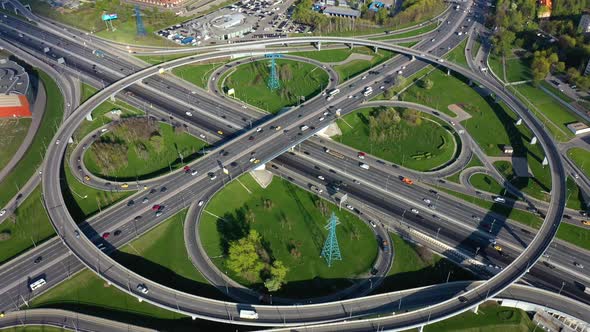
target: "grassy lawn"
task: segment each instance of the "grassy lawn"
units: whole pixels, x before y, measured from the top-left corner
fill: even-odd
[[[4,241],[0,241],[0,264],[24,251],[41,243],[55,234],[54,230],[50,222],[41,200],[41,188],[39,185],[21,204],[12,216],[0,225],[0,233],[11,233],[11,238]]]
[[[186,210],[182,210],[166,220],[156,227],[113,254],[113,258],[133,271],[154,281],[178,290],[205,297],[227,300],[223,295],[204,278],[194,266],[188,257],[183,237],[183,228]]]
[[[309,51],[288,53],[291,55],[304,57],[327,63],[336,62],[340,62],[345,60],[354,52],[358,53],[360,49],[365,49],[370,52],[370,49],[364,47],[360,48],[357,47],[352,49],[346,48],[334,49],[330,49],[318,51]]]
[[[405,240],[401,236],[392,233],[390,236],[393,244],[394,260],[391,268],[382,284],[377,290],[378,293],[390,292],[442,283],[446,282],[448,276],[450,281],[469,280],[477,279],[473,274],[467,271],[450,261],[432,252],[424,247],[417,246]]]
[[[488,302],[479,306],[477,315],[470,310],[461,314],[449,319],[423,327],[425,332],[473,332],[477,331],[498,332],[522,332],[534,330],[535,325],[525,311],[515,308],[499,306],[493,302]]]
[[[364,52],[362,54],[373,56],[371,60],[364,60],[356,59],[341,65],[337,65],[332,68],[338,73],[339,77],[339,82],[341,83],[362,73],[387,60],[394,56],[395,53],[388,51],[380,50],[376,53],[369,49],[363,47]],[[356,50],[355,48],[355,53],[361,53]]]
[[[435,22],[427,25],[425,25],[418,29],[401,33],[397,34],[390,34],[385,36],[368,38],[370,39],[375,40],[386,40],[395,39],[406,38],[411,37],[430,32],[436,29],[438,25],[439,24]]]
[[[465,56],[465,50],[467,43],[467,38],[465,38],[460,44],[455,47],[455,48],[445,55],[445,58],[450,61],[460,65],[468,69],[468,65],[467,60]]]
[[[539,229],[542,223],[542,219],[528,212],[517,209],[513,209],[507,206],[500,204],[498,204],[467,195],[443,188],[438,188],[439,190],[460,198],[463,200],[505,216],[513,220],[536,229]],[[586,249],[590,249],[590,230],[570,224],[562,222],[556,236],[557,238],[565,241],[582,248]]]
[[[531,157],[528,160],[528,165],[535,176],[531,178],[525,177],[517,177],[514,173],[511,162],[505,161],[495,161],[493,164],[503,176],[506,179],[523,192],[534,197],[542,200],[549,201],[550,197],[549,194],[550,190],[546,190],[551,186],[551,178],[548,167],[543,168],[539,162],[535,162],[531,163]]]
[[[4,168],[6,165],[12,158],[20,146],[27,133],[32,120],[29,118],[19,118],[17,119],[0,119],[0,131],[3,133],[0,137],[0,169]]]
[[[117,192],[118,188],[114,188],[115,190],[110,192],[95,189],[86,185],[75,178],[69,166],[64,166],[62,169],[62,177],[66,180],[61,182],[62,192],[69,211],[73,218],[77,222],[81,222],[88,217],[93,215],[105,208],[135,193],[134,191],[127,191]]]
[[[261,281],[249,282],[235,274],[225,266],[225,257],[228,243],[242,237],[251,229],[255,229],[261,234],[268,252],[276,259],[281,261],[290,269],[286,277],[287,283],[276,295],[301,298],[325,295],[351,285],[351,279],[363,276],[369,270],[377,256],[377,242],[372,231],[353,214],[343,211],[337,211],[336,206],[326,202],[328,209],[336,213],[340,221],[337,231],[338,240],[343,260],[333,262],[331,269],[320,255],[327,233],[325,226],[329,216],[323,216],[316,204],[320,204],[321,199],[277,177],[266,189],[262,189],[250,175],[244,175],[228,185],[211,200],[206,208],[207,213],[203,214],[199,228],[200,236],[207,254],[222,271],[226,271],[234,280],[257,289],[261,288]],[[245,222],[248,209],[253,212],[255,221]],[[270,200],[272,207],[262,205],[264,200]]]
[[[463,110],[472,116],[468,119],[461,122],[465,128],[488,156],[503,156],[502,145],[510,145],[515,149],[514,156],[525,157],[535,178],[529,180],[524,178],[514,179],[513,184],[523,191],[539,199],[548,199],[544,193],[551,190],[551,181],[549,168],[541,165],[545,155],[539,144],[531,145],[530,141],[533,136],[531,131],[525,125],[515,126],[518,116],[502,102],[496,103],[491,96],[483,97],[475,90],[469,86],[467,81],[462,77],[454,75],[447,76],[445,72],[436,69],[428,76],[434,83],[432,89],[426,90],[418,85],[411,86],[403,95],[403,100],[422,103],[438,109],[442,112],[451,104],[456,104],[461,106]],[[503,172],[507,175],[511,174],[511,168],[509,172]]]
[[[240,65],[225,76],[224,91],[234,88],[236,98],[270,113],[275,114],[285,107],[293,106],[320,93],[328,85],[328,74],[322,69],[310,64],[289,60],[276,59],[277,71],[280,82],[280,88],[272,92],[267,86],[267,80],[270,76],[269,60],[259,61]]]
[[[500,195],[504,192],[504,187],[495,180],[494,178],[483,173],[477,173],[472,175],[469,179],[469,182],[476,188],[488,192]]]
[[[382,142],[370,140],[369,116],[378,110],[372,108],[364,108],[347,115],[337,122],[342,132],[342,136],[334,137],[335,140],[352,147],[408,168],[423,171],[434,169],[453,159],[456,146],[455,139],[449,128],[443,123],[439,123],[436,119],[425,114],[419,113],[422,118],[422,124],[414,125],[403,119],[399,123],[395,131],[395,144],[389,140]],[[429,152],[431,157],[419,158]]]
[[[206,143],[195,137],[185,132],[176,132],[170,125],[162,123],[158,123],[154,126],[158,129],[162,141],[157,143],[151,139],[138,141],[129,139],[129,131],[124,127],[118,126],[114,127],[106,134],[102,135],[102,139],[120,142],[128,146],[127,155],[127,164],[119,167],[114,167],[110,170],[104,169],[98,161],[97,152],[93,146],[89,147],[84,155],[84,163],[90,172],[104,178],[115,178],[119,180],[132,180],[146,178],[150,178],[167,172],[171,169],[176,169],[182,167],[185,163],[196,159],[201,155],[199,151],[206,146]],[[145,151],[143,158],[139,148],[137,147],[141,145]],[[181,163],[180,155],[184,156]]]
[[[137,33],[133,5],[115,0],[100,0],[95,2],[83,3],[77,10],[65,9],[61,11],[54,9],[46,2],[39,0],[26,0],[22,4],[30,4],[35,13],[95,34],[98,36],[119,42],[145,45],[174,47],[176,44],[169,41],[154,34],[157,30],[179,22],[185,18],[175,16],[172,11],[160,11],[156,8],[150,9],[141,9],[142,17],[146,32],[146,36],[138,38]],[[103,12],[118,14],[118,19],[112,21],[115,32],[108,31],[105,23],[100,19]]]
[[[453,75],[448,76],[445,72],[437,69],[431,72],[428,78],[435,83],[430,90],[423,89],[419,84],[414,85],[403,93],[403,100],[421,103],[435,108],[446,113],[449,105],[456,104],[461,106],[472,117],[462,122],[469,133],[488,155],[501,155],[502,151],[499,145],[504,144],[510,144],[508,129],[518,132],[512,123],[516,121],[516,114],[496,103],[490,98],[482,96],[475,90],[461,77]]]
[[[212,72],[227,62],[228,61],[219,62],[204,64],[194,64],[178,67],[171,70],[175,75],[196,85],[202,88],[206,89],[208,81]]]
[[[568,199],[566,203],[566,207],[573,209],[580,210],[585,210],[586,206],[583,199],[582,192],[578,186],[572,178],[568,176],[566,182]]]
[[[580,148],[575,147],[568,150],[567,155],[585,175],[590,178],[590,164],[587,164],[587,162],[590,162],[590,151]]]
[[[85,269],[69,279],[29,302],[31,308],[55,308],[64,309],[136,325],[148,327],[158,330],[177,331],[235,331],[235,326],[222,324],[218,324],[203,320],[193,320],[189,317],[157,307],[145,302],[140,302],[135,298],[124,293],[109,285],[90,271]]]
[[[187,53],[184,53],[180,54],[158,55],[136,55],[134,56],[148,63],[149,64],[156,65],[165,62],[188,56],[190,55],[194,55],[195,54]]]
[[[530,67],[531,62],[532,58],[507,57],[505,61],[505,66],[506,82],[516,82],[528,80],[532,80],[532,73]],[[504,82],[504,70],[502,64],[502,57],[495,55],[490,55],[489,60],[490,69]]]
[[[575,136],[566,126],[567,124],[580,121],[585,122],[562,105],[552,97],[537,87],[533,86],[530,84],[522,84],[511,88],[515,89],[526,98],[525,103],[535,106],[529,108],[537,114],[537,118],[541,120],[550,131],[554,137],[560,141],[567,141]],[[543,114],[539,115],[537,109]],[[548,118],[550,123],[545,119]]]
[[[47,106],[40,126],[31,144],[13,171],[8,174],[0,184],[0,206],[5,206],[8,201],[18,193],[19,188],[23,186],[35,172],[42,160],[45,153],[46,147],[50,142],[58,127],[62,120],[64,104],[62,95],[56,83],[48,75],[43,72],[38,71],[36,73],[45,86],[47,98]]]
[[[74,133],[74,141],[77,142],[92,131],[112,121],[107,115],[107,113],[115,109],[121,110],[121,116],[122,118],[145,114],[144,112],[128,104],[117,99],[114,103],[110,101],[106,101],[101,104],[92,111],[93,121],[84,120]],[[86,84],[82,84],[81,103],[97,92],[96,89]]]
[[[532,73],[530,68],[532,60],[532,58],[510,58],[505,60],[506,72],[506,77],[509,82],[515,82],[528,80],[532,80]]]
[[[504,81],[504,73],[502,65],[502,60],[499,56],[492,54],[491,53],[488,59],[489,69],[502,81]]]

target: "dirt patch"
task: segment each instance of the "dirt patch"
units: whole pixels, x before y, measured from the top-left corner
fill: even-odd
[[[448,109],[455,114],[455,118],[460,122],[467,119],[472,118],[470,114],[464,110],[461,104],[452,104],[448,106]]]

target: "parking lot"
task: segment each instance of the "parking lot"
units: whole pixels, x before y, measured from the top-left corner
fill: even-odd
[[[196,46],[205,44],[228,43],[245,40],[275,37],[285,37],[290,33],[310,33],[310,27],[292,22],[290,18],[294,8],[292,4],[295,0],[243,0],[204,16],[160,30],[156,34],[182,45]]]

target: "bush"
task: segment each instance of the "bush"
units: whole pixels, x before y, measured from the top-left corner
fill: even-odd
[[[5,230],[1,232],[0,233],[0,241],[6,241],[10,239],[11,237],[11,231],[9,230]]]

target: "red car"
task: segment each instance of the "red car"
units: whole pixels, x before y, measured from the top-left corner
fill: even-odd
[[[153,211],[157,211],[161,209],[161,206],[157,204],[155,205],[153,205],[152,209]]]
[[[102,238],[105,239],[109,238],[110,234],[110,232],[106,232],[102,234]]]
[[[365,159],[366,154],[363,152],[358,152],[358,158],[361,159]]]
[[[190,171],[190,167],[188,166],[184,166],[183,169],[185,172],[189,172]]]

